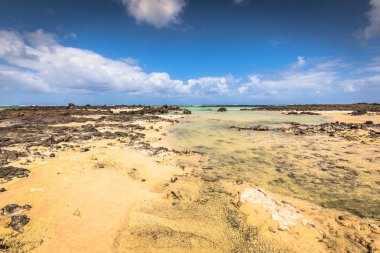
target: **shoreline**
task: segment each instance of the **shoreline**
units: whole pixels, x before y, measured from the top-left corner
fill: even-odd
[[[169,249],[176,252],[224,252],[234,250],[238,252],[254,251],[259,252],[301,252],[307,250],[311,252],[329,251],[342,252],[348,248],[354,252],[362,252],[369,248],[376,250],[380,248],[377,241],[379,230],[375,220],[360,218],[347,212],[321,207],[306,201],[275,194],[248,182],[235,180],[231,177],[220,172],[210,164],[209,155],[194,151],[177,149],[170,133],[174,125],[187,120],[187,115],[166,114],[169,108],[118,108],[98,107],[86,111],[73,107],[69,108],[59,107],[47,112],[37,108],[23,112],[15,110],[0,116],[0,125],[10,136],[3,140],[2,150],[13,150],[2,163],[0,167],[12,166],[29,170],[27,177],[10,177],[0,185],[7,190],[1,193],[1,207],[11,204],[19,205],[16,211],[2,216],[0,234],[2,247],[13,252],[165,252]],[[30,220],[25,224],[19,223],[19,229],[5,228],[12,217],[25,215]],[[26,126],[15,128],[17,119],[35,126],[30,129],[41,135],[37,139],[22,131]],[[249,196],[255,201],[241,198],[246,189],[254,189]],[[281,227],[279,221],[294,221],[289,227]],[[272,218],[284,210],[285,216],[281,213],[280,220]],[[275,209],[265,208],[268,203]],[[295,244],[287,244],[291,239]],[[21,206],[30,205],[30,209]]]

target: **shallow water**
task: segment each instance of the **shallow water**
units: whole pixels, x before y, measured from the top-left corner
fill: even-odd
[[[350,211],[361,216],[380,218],[380,155],[379,146],[349,142],[342,139],[322,135],[310,136],[297,136],[276,132],[236,131],[230,126],[247,126],[261,124],[276,127],[286,122],[295,122],[311,124],[318,124],[329,120],[323,116],[304,116],[284,115],[279,112],[268,112],[240,111],[239,107],[228,108],[226,113],[216,113],[217,107],[191,107],[193,114],[185,119],[171,131],[171,136],[176,148],[195,150],[205,152],[209,155],[210,159],[209,163],[214,167],[214,172],[222,177],[234,180],[241,179],[273,192],[292,197],[303,199],[327,207]]]

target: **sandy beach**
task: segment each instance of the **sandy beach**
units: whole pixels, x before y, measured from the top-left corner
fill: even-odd
[[[368,111],[353,115],[356,110],[344,110],[333,108],[326,110],[309,110],[316,115],[300,114],[306,108],[300,108],[294,115],[294,108],[282,110],[268,110],[227,107],[225,112],[218,112],[218,107],[190,107],[190,112],[175,106],[148,107],[106,106],[71,106],[63,107],[23,107],[0,111],[0,209],[0,251],[5,252],[378,252],[380,248],[380,187],[379,154],[380,113]]]

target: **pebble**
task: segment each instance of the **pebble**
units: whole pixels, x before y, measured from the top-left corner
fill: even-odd
[[[181,193],[179,189],[174,189],[170,192],[171,194],[174,199],[178,199],[182,198],[182,197]]]

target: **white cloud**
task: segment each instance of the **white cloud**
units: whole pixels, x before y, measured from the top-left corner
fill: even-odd
[[[146,23],[154,26],[158,28],[162,28],[168,26],[172,24],[176,24],[180,22],[179,16],[186,4],[185,0],[121,0],[127,11],[138,23]]]
[[[320,94],[338,93],[345,92],[380,92],[380,61],[377,60],[358,70],[353,66],[338,60],[326,60],[322,62],[315,63],[308,68],[300,68],[300,66],[304,66],[306,62],[302,57],[298,57],[297,62],[288,69],[283,71],[276,72],[265,75],[252,75],[248,76],[248,82],[240,85],[238,89],[239,93],[244,94],[250,94],[260,98],[271,97],[286,97],[298,95],[305,97]],[[369,72],[377,72],[375,73],[367,73]]]
[[[263,76],[253,75],[248,76],[249,82],[242,85],[239,89],[240,94],[249,92],[259,94],[264,94],[273,95],[282,94],[284,95],[296,92],[319,93],[328,91],[333,89],[334,82],[338,79],[338,74],[333,69],[324,67],[324,63],[333,67],[333,63],[326,62],[315,66],[306,70],[302,69],[306,62],[304,57],[298,57],[297,62],[291,66],[291,68],[287,70]]]
[[[31,33],[22,34],[12,31],[0,30],[0,59],[7,63],[0,65],[0,90],[22,90],[44,92],[64,92],[68,91],[79,92],[121,92],[137,94],[156,93],[170,95],[208,94],[225,93],[230,90],[229,86],[238,82],[232,75],[221,77],[203,77],[185,82],[181,80],[173,80],[167,72],[158,72],[146,73],[138,64],[138,60],[131,58],[125,58],[117,60],[107,58],[88,50],[63,46],[57,42],[55,36],[41,30]]]
[[[140,67],[128,60],[115,60],[104,57],[91,51],[77,48],[65,47],[57,42],[54,35],[39,30],[33,33],[29,33],[21,34],[16,32],[4,30],[0,30],[0,59],[7,63],[0,66],[0,88],[17,90],[21,89],[30,90],[34,90],[42,92],[52,92],[69,91],[71,90],[89,92],[100,91],[116,91],[133,93],[156,92],[162,93],[168,91],[171,93],[185,93],[189,92],[189,86],[185,85],[182,80],[172,80],[168,74],[164,72],[145,73]]]
[[[306,63],[306,62],[305,58],[301,56],[298,56],[297,61],[294,65],[293,63],[293,68],[295,69],[304,67]]]
[[[357,67],[339,60],[329,59],[312,59],[307,61],[300,56],[294,64],[290,64],[287,69],[270,73],[258,73],[247,76],[244,80],[231,75],[194,78],[187,81],[181,80],[173,80],[167,72],[146,72],[139,65],[138,61],[132,58],[114,59],[107,58],[89,50],[64,46],[58,42],[55,36],[40,30],[30,33],[19,33],[14,31],[0,30],[0,91],[29,91],[57,93],[65,92],[84,93],[118,92],[128,94],[153,94],[169,96],[200,98],[210,97],[220,95],[239,98],[241,94],[263,98],[292,98],[297,94],[302,98],[317,94],[330,94],[344,92],[360,92],[372,95],[380,92],[380,58],[376,59],[364,66]]]
[[[369,4],[371,8],[367,15],[369,21],[369,25],[364,28],[361,28],[358,30],[353,34],[356,39],[365,43],[369,40],[376,37],[380,35],[380,0],[370,0]]]
[[[230,90],[230,86],[238,82],[239,80],[234,78],[232,75],[228,75],[224,77],[204,77],[196,79],[191,79],[187,82],[191,88],[196,88],[200,91],[205,94],[212,94],[225,93],[229,91]]]

